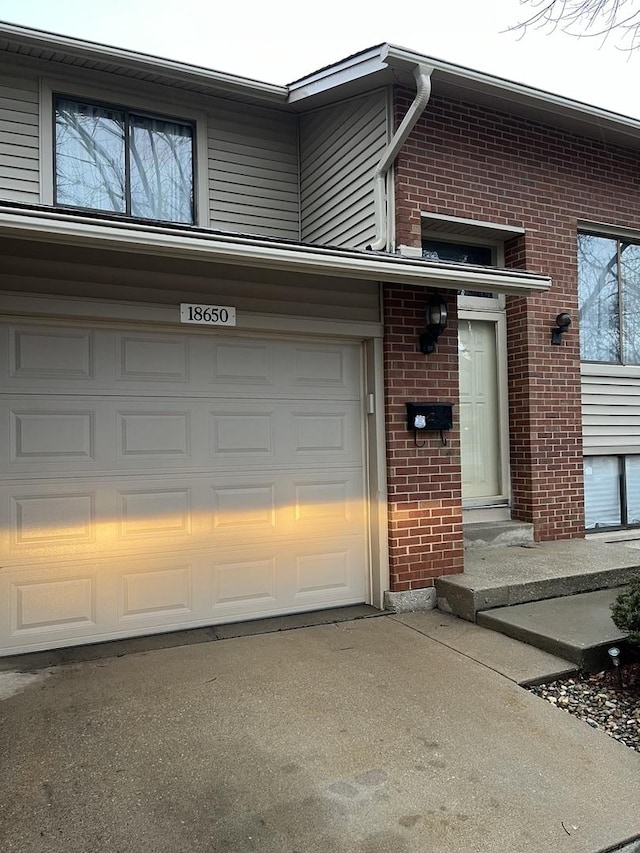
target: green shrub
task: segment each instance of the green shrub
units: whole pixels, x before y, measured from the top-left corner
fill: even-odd
[[[627,590],[621,593],[611,606],[612,616],[613,621],[619,629],[628,633],[630,642],[640,647],[640,574],[632,579]]]

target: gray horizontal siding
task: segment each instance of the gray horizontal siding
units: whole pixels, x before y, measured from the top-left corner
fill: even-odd
[[[596,371],[590,365],[588,375],[583,372],[582,381],[583,434],[584,455],[597,454],[640,453],[640,376],[608,375],[604,366],[601,373]]]
[[[221,101],[217,110],[209,113],[208,124],[209,205],[211,227],[237,232],[296,239],[300,237],[298,144],[296,117],[273,111],[257,108],[246,109],[236,104]]]
[[[0,81],[0,198],[12,201],[36,203],[40,201],[39,126],[39,86],[37,78],[1,76]]]
[[[377,282],[334,278],[318,275],[306,276],[278,271],[257,271],[253,280],[244,280],[239,274],[232,279],[221,277],[214,265],[164,259],[161,270],[158,263],[150,260],[149,269],[130,269],[119,266],[116,285],[113,267],[105,264],[60,261],[38,256],[37,251],[27,258],[19,244],[14,255],[7,246],[0,267],[0,291],[13,291],[17,293],[55,294],[77,297],[177,305],[181,302],[231,305],[239,310],[286,317],[301,317],[380,323],[379,287]]]
[[[384,90],[306,114],[300,120],[301,191],[302,239],[314,243],[363,248],[376,238],[373,187],[373,174],[388,141],[386,99]]]

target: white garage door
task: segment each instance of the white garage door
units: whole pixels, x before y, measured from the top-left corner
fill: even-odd
[[[355,345],[165,331],[50,325],[36,322],[1,325],[3,361],[0,395],[2,426],[1,475],[0,653],[34,650],[360,602],[366,598],[367,556],[363,466],[360,349]]]

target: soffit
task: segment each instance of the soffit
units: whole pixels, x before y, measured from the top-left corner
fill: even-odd
[[[86,42],[68,37],[19,27],[0,22],[0,50],[8,58],[46,61],[52,65],[102,72],[143,82],[170,86],[203,95],[216,95],[255,104],[285,106],[287,99],[287,88],[196,66],[113,47]]]
[[[510,226],[494,223],[428,213],[422,213],[423,230],[425,234],[474,238],[481,238],[485,240],[491,240],[497,243],[525,234],[525,229],[517,226]]]

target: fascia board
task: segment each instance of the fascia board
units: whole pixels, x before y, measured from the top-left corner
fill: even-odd
[[[0,211],[0,235],[60,244],[116,250],[228,264],[250,268],[254,267],[305,274],[413,285],[451,290],[464,289],[483,289],[501,293],[525,295],[548,291],[552,280],[546,276],[507,270],[457,267],[453,265],[432,265],[396,256],[311,246],[267,243],[257,238],[226,236],[198,232],[186,234],[152,226],[137,225],[103,224],[56,214],[15,212],[9,209]]]
[[[425,56],[410,50],[393,45],[388,45],[384,60],[391,66],[405,72],[419,63],[427,62],[433,66],[436,81],[450,82],[458,87],[487,94],[499,94],[504,98],[520,105],[534,107],[550,116],[561,116],[583,122],[599,128],[605,126],[636,136],[640,133],[640,120],[552,93],[434,58]]]
[[[219,94],[237,92],[253,98],[259,98],[281,104],[286,104],[288,92],[288,87],[254,80],[148,54],[86,41],[75,38],[0,22],[0,35],[27,47],[34,47],[41,50],[59,51],[79,58],[117,64],[122,67],[144,71],[151,74],[161,73],[172,79],[192,82],[204,86],[209,86]]]
[[[381,72],[388,71],[390,67],[381,59],[381,52],[378,48],[345,60],[327,68],[309,75],[297,81],[290,83],[288,87],[289,94],[288,101],[292,104],[321,94]]]

